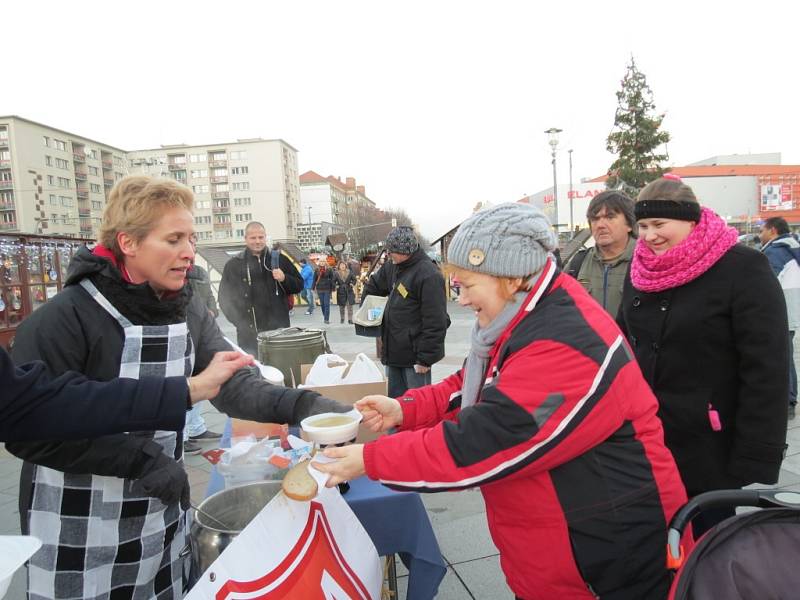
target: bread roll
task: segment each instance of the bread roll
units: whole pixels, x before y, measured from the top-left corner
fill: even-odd
[[[310,501],[318,494],[318,485],[308,471],[308,460],[299,463],[290,469],[286,474],[282,482],[282,489],[285,495],[290,498],[297,501]]]

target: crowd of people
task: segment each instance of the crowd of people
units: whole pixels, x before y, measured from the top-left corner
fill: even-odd
[[[783,219],[769,219],[761,230],[761,251],[738,244],[738,235],[678,178],[668,175],[651,182],[633,199],[615,190],[594,197],[586,213],[594,244],[558,268],[556,235],[543,213],[530,205],[507,203],[484,209],[463,222],[448,247],[446,275],[458,290],[456,301],[476,314],[464,367],[435,384],[430,369],[443,358],[448,324],[445,273],[426,255],[411,227],[395,227],[386,239],[387,262],[368,277],[358,298],[360,264],[301,261],[299,270],[277,247],[269,247],[264,225],[253,221],[245,229],[245,250],[227,261],[219,289],[219,308],[236,329],[238,346],[255,355],[258,332],[290,325],[290,296],[300,294],[312,315],[318,300],[324,323],[329,323],[331,296],[335,293],[341,323],[352,323],[354,305],[368,296],[384,296],[380,357],[387,372],[388,396],[369,396],[356,403],[368,427],[393,435],[324,451],[337,461],[317,465],[333,485],[364,475],[393,488],[427,493],[481,488],[489,526],[509,586],[517,598],[666,598],[671,580],[664,551],[669,520],[688,499],[706,491],[776,483],[784,452],[787,418],[793,418],[797,392],[792,339],[800,317],[800,247]],[[105,210],[99,243],[74,256],[64,290],[25,320],[18,330],[12,355],[17,369],[0,353],[2,379],[12,381],[13,396],[0,407],[14,426],[0,429],[10,452],[24,460],[20,490],[22,530],[41,537],[44,547],[32,558],[28,573],[29,598],[181,597],[188,482],[181,458],[187,443],[217,436],[192,420],[192,406],[204,399],[231,416],[292,424],[311,414],[351,409],[316,393],[271,385],[221,336],[206,274],[194,265],[193,196],[177,182],[132,175],[115,184]],[[728,507],[703,510],[683,539],[688,552],[695,538],[733,513]],[[56,403],[75,419],[47,420],[38,439],[28,424]],[[114,406],[101,420],[89,417],[110,397]]]

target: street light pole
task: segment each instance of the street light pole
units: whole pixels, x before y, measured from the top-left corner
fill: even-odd
[[[570,240],[574,235],[575,229],[574,225],[573,212],[573,178],[572,155],[573,149],[568,149],[569,163],[569,199],[570,221]]]
[[[556,230],[558,233],[559,219],[558,203],[557,182],[557,170],[556,157],[557,147],[559,142],[558,135],[563,130],[553,127],[544,132],[549,135],[549,144],[551,147],[551,152],[553,171],[553,195],[555,214],[554,218]]]

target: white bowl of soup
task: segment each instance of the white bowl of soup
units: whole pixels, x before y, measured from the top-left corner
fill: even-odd
[[[357,436],[359,427],[362,417],[358,411],[354,410],[348,413],[322,413],[305,418],[301,422],[301,428],[305,434],[305,438],[321,446],[329,446],[342,445],[354,442]]]

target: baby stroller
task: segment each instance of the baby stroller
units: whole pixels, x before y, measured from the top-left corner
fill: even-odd
[[[800,493],[776,490],[723,490],[701,494],[691,499],[672,519],[668,534],[668,566],[677,572],[670,591],[669,600],[787,600],[800,598]],[[708,531],[696,544],[688,557],[684,557],[680,541],[683,532],[691,520],[704,508],[736,507],[749,506],[765,509],[736,515],[720,523]]]

